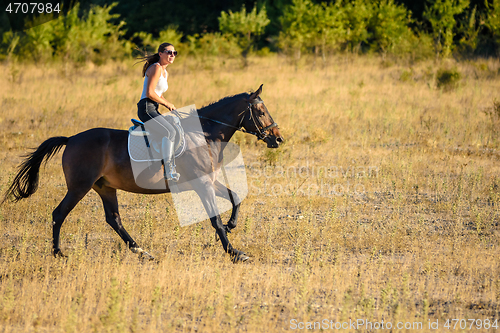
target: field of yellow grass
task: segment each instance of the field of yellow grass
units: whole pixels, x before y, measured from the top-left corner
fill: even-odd
[[[179,58],[171,67],[167,98],[177,106],[195,104],[200,107],[230,95],[257,89],[263,83],[262,98],[287,141],[278,150],[270,150],[252,136],[238,132],[232,140],[240,145],[247,169],[249,193],[242,205],[238,227],[228,236],[234,246],[250,255],[251,261],[234,265],[222,250],[209,221],[180,228],[170,194],[151,196],[118,192],[123,224],[140,246],[158,259],[149,263],[138,259],[107,224],[99,197],[92,191],[77,205],[62,227],[61,247],[68,259],[54,259],[51,254],[51,214],[66,192],[60,153],[41,170],[39,191],[27,200],[0,205],[0,332],[208,332],[355,331],[391,330],[405,332],[446,331],[496,331],[500,326],[500,64],[499,60],[424,62],[411,65],[369,57],[345,55],[326,60],[304,59],[297,63],[281,57],[251,58],[246,66],[236,60]],[[23,156],[50,136],[69,136],[93,127],[129,128],[142,87],[141,68],[132,61],[95,67],[64,65],[35,66],[11,62],[0,65],[0,191],[6,191]],[[438,69],[460,73],[457,84],[439,85]]]

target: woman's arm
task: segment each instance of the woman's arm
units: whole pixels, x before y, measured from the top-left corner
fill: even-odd
[[[171,110],[176,109],[174,105],[166,100],[163,96],[159,96],[155,91],[155,88],[158,83],[161,73],[161,65],[154,65],[149,68],[145,74],[149,77],[146,92],[146,97],[166,107],[167,109]]]

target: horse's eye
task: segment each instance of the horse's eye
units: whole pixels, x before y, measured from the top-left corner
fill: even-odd
[[[255,114],[260,117],[261,116],[265,115],[265,112],[260,109],[261,108],[256,108],[255,110]]]

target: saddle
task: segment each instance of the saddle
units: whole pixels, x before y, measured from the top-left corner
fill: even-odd
[[[162,138],[156,135],[152,135],[146,130],[145,125],[142,121],[135,119],[131,119],[133,126],[129,127],[128,146],[128,151],[131,159],[136,162],[156,162],[162,160],[161,147]],[[182,155],[186,148],[185,134],[179,118],[170,114],[162,116],[175,128],[176,133],[175,134],[174,147],[175,151],[174,156],[176,158]]]

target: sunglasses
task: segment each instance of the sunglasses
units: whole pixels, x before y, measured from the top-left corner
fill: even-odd
[[[166,50],[162,52],[166,53],[171,56],[176,56],[179,54],[177,53],[179,52],[170,50]]]

